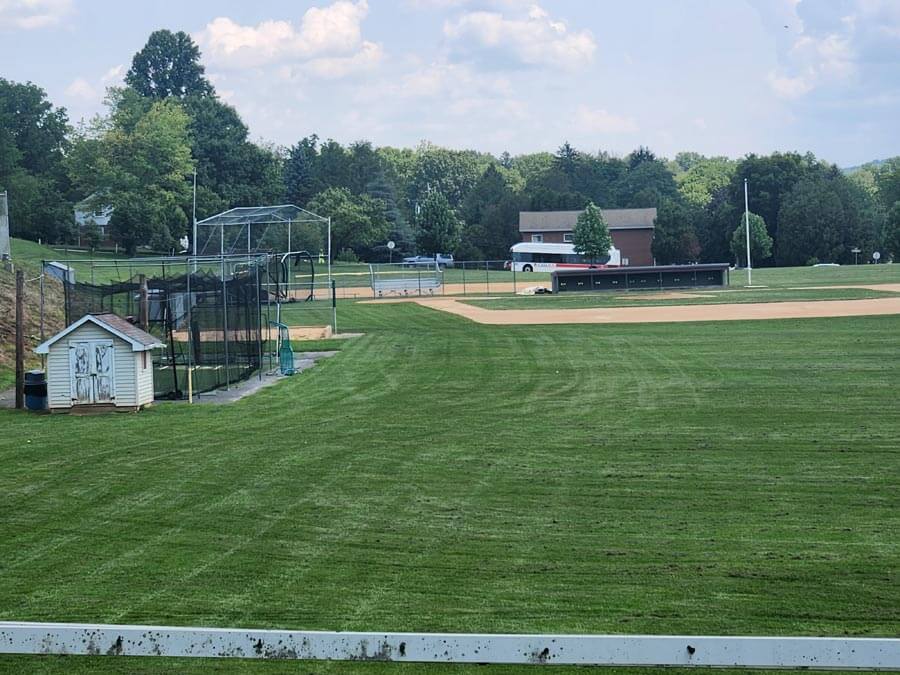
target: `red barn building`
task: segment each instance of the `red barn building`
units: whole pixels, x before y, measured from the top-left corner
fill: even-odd
[[[626,266],[646,266],[653,265],[652,244],[654,229],[654,222],[657,216],[657,208],[642,208],[638,209],[605,209],[600,211],[608,224],[614,247],[621,252],[621,265]],[[519,229],[522,242],[545,243],[571,243],[574,229],[578,216],[584,211],[551,211],[537,212],[528,211],[519,213]]]

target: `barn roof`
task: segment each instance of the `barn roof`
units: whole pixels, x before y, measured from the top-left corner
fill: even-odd
[[[524,211],[519,213],[519,232],[571,231],[574,229],[578,216],[584,211]],[[657,216],[657,208],[635,208],[633,209],[601,209],[602,214],[607,223],[610,230],[654,229],[654,222]]]
[[[116,314],[108,313],[86,315],[35,348],[35,354],[49,354],[49,348],[55,343],[73,332],[86,323],[90,322],[131,344],[133,352],[149,351],[155,348],[161,348],[165,346],[156,337],[132,324]]]

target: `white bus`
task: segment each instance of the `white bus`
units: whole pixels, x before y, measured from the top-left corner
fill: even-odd
[[[588,268],[592,266],[589,259],[575,252],[573,243],[540,243],[522,242],[511,246],[512,260],[508,264],[508,268],[520,272],[551,272],[557,269],[580,268]],[[621,265],[621,255],[618,249],[611,247],[608,257],[597,259],[594,263],[593,267],[617,267]]]

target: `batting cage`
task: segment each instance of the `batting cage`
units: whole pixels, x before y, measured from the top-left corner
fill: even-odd
[[[154,351],[154,386],[156,398],[180,399],[187,396],[189,369],[191,373],[193,392],[198,393],[228,386],[247,378],[262,368],[269,328],[268,316],[274,312],[263,281],[265,266],[248,265],[226,278],[204,269],[172,276],[149,277],[138,275],[127,280],[102,284],[80,282],[64,284],[66,322],[71,323],[87,313],[113,312],[138,325],[143,325],[164,344],[166,348]]]

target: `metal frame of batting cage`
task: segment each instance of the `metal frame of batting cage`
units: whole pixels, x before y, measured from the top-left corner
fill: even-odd
[[[44,340],[44,290],[43,277],[49,262],[63,263],[75,271],[74,284],[64,280],[66,322],[80,318],[71,314],[115,310],[136,317],[136,298],[155,289],[159,297],[157,301],[167,345],[167,354],[154,366],[161,367],[163,358],[167,358],[173,371],[173,387],[168,396],[181,397],[182,391],[176,370],[178,359],[175,347],[172,302],[185,308],[179,322],[186,333],[185,365],[187,398],[193,400],[195,371],[203,348],[203,331],[196,330],[199,294],[204,293],[213,304],[205,303],[206,313],[220,311],[221,321],[213,318],[213,333],[221,332],[224,363],[215,366],[218,372],[223,365],[224,382],[219,381],[217,371],[212,389],[224,385],[227,390],[236,381],[247,378],[256,370],[261,379],[264,355],[263,342],[268,345],[271,337],[268,323],[271,316],[272,297],[267,289],[263,300],[264,282],[260,275],[260,266],[268,276],[270,254],[245,254],[232,255],[134,258],[128,259],[77,259],[42,261],[41,290],[41,339]],[[83,296],[93,295],[100,301],[83,300],[81,307],[73,306],[79,284],[77,271],[80,266],[89,266],[92,283],[81,282]],[[96,284],[96,272],[114,270],[120,281],[109,284]],[[242,316],[233,316],[229,326],[229,312],[243,306]],[[231,332],[237,337],[244,332],[246,340],[231,339]],[[231,377],[234,367],[242,372],[237,377]],[[127,280],[122,281],[121,272],[127,273]],[[120,296],[116,307],[115,294]],[[150,276],[155,270],[160,276]]]
[[[328,250],[326,254],[329,286],[332,279],[332,243],[331,218],[319,215],[292,204],[268,206],[236,207],[199,221],[194,220],[193,231],[192,253],[196,256],[207,251],[214,236],[218,233],[219,237],[217,254],[233,254],[237,252],[247,253],[272,252],[278,250],[293,251],[292,232],[294,224],[314,223],[327,225],[326,245]],[[286,227],[286,239],[284,246],[270,245],[275,243],[268,236],[270,229],[274,226]],[[199,243],[201,230],[208,228],[209,232],[201,249]],[[226,227],[232,230],[228,237],[226,246]],[[233,228],[237,228],[236,235]]]

